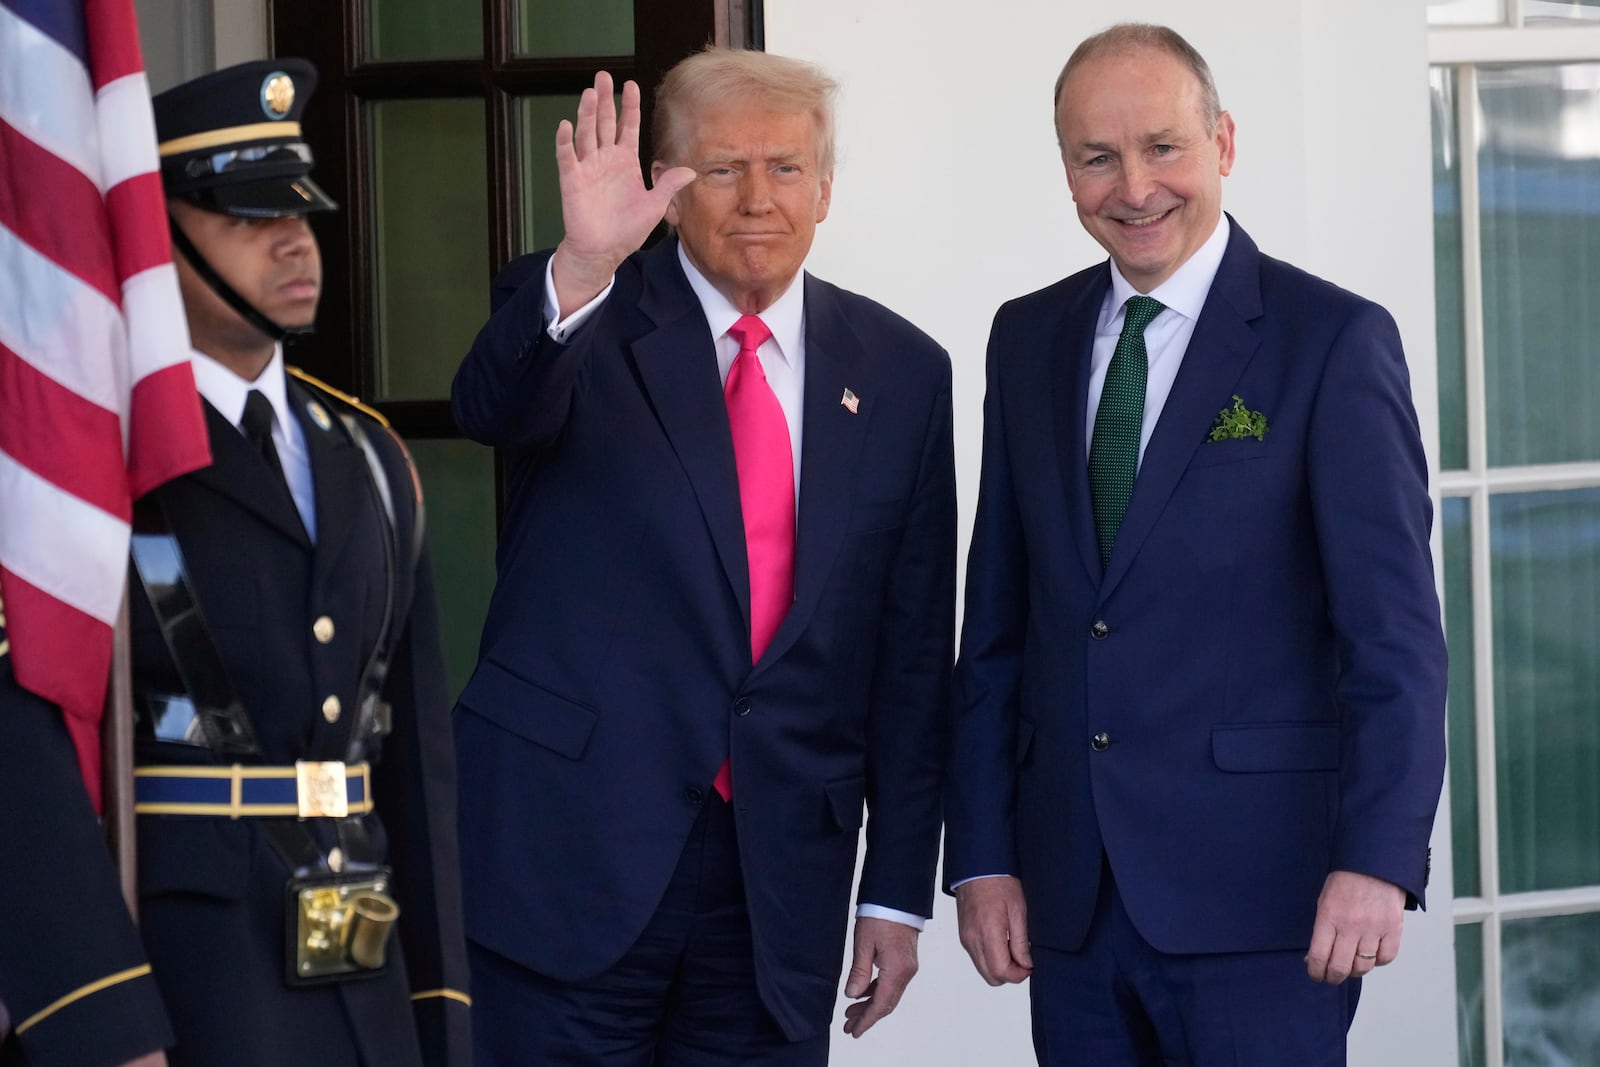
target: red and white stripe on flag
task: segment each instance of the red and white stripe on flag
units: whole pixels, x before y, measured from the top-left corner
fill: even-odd
[[[99,808],[99,724],[109,672],[112,633],[127,573],[131,502],[161,482],[210,462],[204,419],[188,359],[189,341],[169,241],[148,82],[143,72],[132,0],[0,0],[0,494],[0,591],[15,676],[21,684],[61,707],[79,754],[87,788]]]

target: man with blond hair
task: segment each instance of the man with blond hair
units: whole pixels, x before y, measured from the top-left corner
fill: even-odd
[[[762,53],[709,49],[678,64],[658,87],[652,189],[640,180],[638,87],[624,86],[620,121],[603,71],[555,138],[566,235],[556,250],[513,262],[495,283],[495,311],[460,368],[452,392],[453,413],[467,436],[506,449],[511,493],[480,661],[456,709],[463,774],[462,835],[480,1064],[818,1064],[826,1062],[863,808],[871,809],[847,991],[846,1032],[858,1037],[894,1007],[916,968],[917,931],[931,910],[954,608],[954,489],[949,358],[930,338],[880,306],[801,271],[833,188],[832,82],[810,65]],[[644,252],[637,249],[663,217],[675,236]]]
[[[1399,954],[1404,906],[1423,900],[1429,836],[1443,778],[1445,653],[1431,565],[1428,475],[1397,328],[1383,308],[1263,254],[1221,207],[1221,183],[1235,162],[1234,126],[1197,51],[1169,28],[1125,23],[1086,40],[1071,56],[1056,85],[1056,127],[1068,184],[1081,222],[1111,259],[1002,307],[991,331],[981,484],[969,566],[952,740],[945,876],[957,897],[962,942],[989,983],[1030,981],[1035,1049],[1042,1065],[1308,1067],[1341,1064],[1362,977]]]

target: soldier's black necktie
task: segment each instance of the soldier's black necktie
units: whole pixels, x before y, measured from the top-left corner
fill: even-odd
[[[1103,568],[1108,565],[1113,545],[1131,496],[1138,465],[1148,371],[1148,357],[1143,330],[1166,306],[1148,296],[1133,296],[1125,303],[1125,322],[1110,361],[1095,418],[1089,460],[1089,472],[1096,531]]]
[[[260,390],[252,389],[248,394],[241,422],[245,435],[257,452],[274,473],[276,483],[292,499],[281,462],[274,444],[271,433],[274,420],[274,413],[271,403]]]

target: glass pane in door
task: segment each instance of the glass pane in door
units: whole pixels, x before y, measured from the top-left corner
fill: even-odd
[[[1456,470],[1468,467],[1466,416],[1466,362],[1464,324],[1465,286],[1463,264],[1459,145],[1456,117],[1456,75],[1450,68],[1433,68],[1430,72],[1430,93],[1432,120],[1435,296],[1440,416],[1440,461],[1442,470]]]
[[[432,99],[375,102],[368,105],[368,125],[372,155],[374,268],[379,397],[392,400],[446,399],[453,373],[487,315],[489,270],[485,126],[482,100]]]
[[[1459,1067],[1483,1067],[1486,1062],[1483,1003],[1484,995],[1483,928],[1480,924],[1457,924],[1455,929],[1456,989],[1458,1048]]]
[[[1479,69],[1479,102],[1484,124],[1479,157],[1483,273],[1488,457],[1493,466],[1600,460],[1600,213],[1600,63]]]
[[[1586,1067],[1600,1063],[1600,913],[1583,914],[1504,922],[1502,930],[1502,1002],[1505,1063],[1508,1067]]]
[[[1482,892],[1480,874],[1477,736],[1476,727],[1475,651],[1473,641],[1473,594],[1471,579],[1470,499],[1449,496],[1441,501],[1440,521],[1444,556],[1445,621],[1449,658],[1448,695],[1448,745],[1454,890],[1456,897],[1476,897]]]
[[[634,17],[634,0],[518,0],[514,13],[517,35],[517,54],[534,57],[579,56],[631,56],[634,51],[633,21]]]
[[[1524,22],[1529,25],[1540,24],[1573,24],[1600,19],[1600,0],[1523,0]]]
[[[560,194],[554,151],[556,130],[562,119],[572,120],[575,116],[579,98],[573,95],[523,97],[517,101],[519,164],[518,176],[521,211],[521,251],[533,251],[555,247],[563,236]]]
[[[476,663],[478,644],[495,575],[495,476],[493,451],[466,440],[412,439],[407,440],[424,488],[428,532],[440,604],[440,622],[451,698],[460,693]]]
[[[366,9],[367,39],[363,43],[366,59],[382,61],[398,61],[477,58],[483,55],[482,5],[474,0],[368,0]],[[327,17],[338,18],[338,7],[330,4]]]
[[[1496,760],[1501,891],[1509,893],[1600,885],[1600,653],[1600,488],[1501,494],[1490,496],[1490,534]]]

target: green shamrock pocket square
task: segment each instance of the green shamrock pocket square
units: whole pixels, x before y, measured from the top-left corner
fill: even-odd
[[[1262,411],[1248,409],[1241,398],[1236,394],[1232,396],[1233,406],[1220,411],[1208,436],[1207,441],[1221,441],[1251,437],[1262,441],[1269,428],[1268,422]]]

